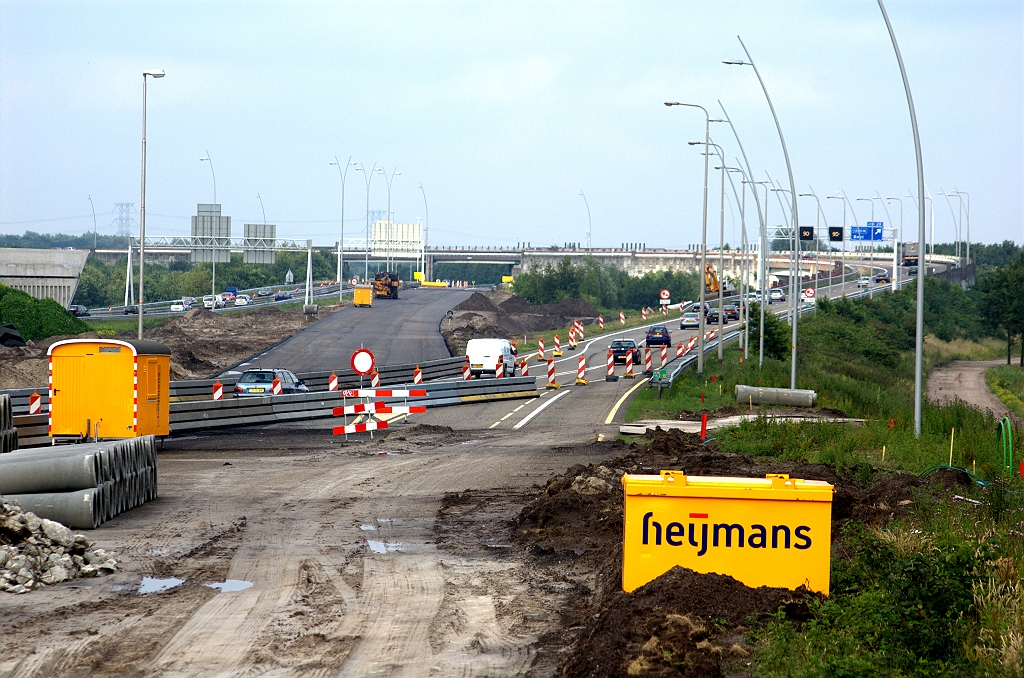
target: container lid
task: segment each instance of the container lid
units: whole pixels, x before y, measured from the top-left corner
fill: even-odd
[[[708,476],[687,476],[683,471],[662,471],[657,475],[635,475],[623,474],[621,481],[627,496],[656,496],[745,499],[816,501],[831,502],[834,489],[832,485],[823,481],[791,479],[788,474],[767,474],[765,478],[720,477]]]
[[[84,343],[115,345],[129,347],[134,355],[171,355],[171,351],[169,347],[159,342],[148,340],[129,340],[107,339],[98,338],[96,339],[69,339],[56,342],[49,347],[47,354],[51,356],[55,349],[69,344]]]

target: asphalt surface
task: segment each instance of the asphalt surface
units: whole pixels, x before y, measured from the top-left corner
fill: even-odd
[[[287,369],[296,372],[323,371],[348,367],[352,352],[363,346],[373,352],[378,365],[404,364],[451,357],[438,329],[439,323],[446,313],[471,295],[473,290],[430,288],[415,288],[402,291],[398,300],[376,299],[371,308],[348,307],[337,312],[249,361],[250,364]],[[243,370],[251,365],[243,364],[236,369]]]

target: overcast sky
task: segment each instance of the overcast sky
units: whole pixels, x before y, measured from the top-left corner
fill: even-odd
[[[768,174],[788,187],[785,164],[771,115],[752,68],[721,63],[744,55],[736,36],[741,35],[767,84],[787,140],[798,192],[816,191],[830,225],[842,223],[842,201],[824,198],[842,188],[850,198],[917,193],[909,114],[896,60],[876,0],[800,2],[325,2],[30,2],[0,1],[0,233],[34,231],[82,233],[93,229],[88,196],[95,202],[99,232],[113,234],[114,202],[140,202],[142,70],[166,69],[166,77],[149,83],[148,107],[147,234],[186,235],[197,204],[214,200],[210,165],[198,159],[210,152],[216,173],[218,199],[240,237],[243,223],[263,221],[258,193],[279,236],[333,243],[339,230],[341,184],[333,156],[397,171],[390,206],[399,223],[424,217],[423,186],[429,205],[430,244],[543,245],[585,240],[588,213],[579,192],[584,190],[592,213],[594,247],[641,240],[651,247],[680,247],[700,240],[702,157],[685,142],[703,138],[704,116],[698,109],[665,108],[665,99],[703,104],[717,118],[719,98],[734,122],[758,179]],[[972,240],[1024,242],[1024,78],[1022,2],[889,0],[887,5],[913,87],[923,145],[926,180],[934,200],[936,241],[953,240],[953,219],[940,189],[970,192]],[[346,237],[363,235],[367,195],[363,174],[350,168],[346,186]],[[735,165],[738,148],[727,126],[712,124],[712,135]],[[378,174],[370,185],[370,210],[387,209],[387,186]],[[875,220],[899,224],[900,203],[876,203]],[[726,241],[736,244],[739,215],[735,204],[726,207]],[[709,213],[717,243],[719,178],[714,175]],[[815,201],[801,197],[800,222],[815,224]],[[869,202],[853,202],[859,224],[872,217]],[[913,199],[903,198],[904,220],[917,218]],[[782,210],[773,194],[768,219],[778,224]]]

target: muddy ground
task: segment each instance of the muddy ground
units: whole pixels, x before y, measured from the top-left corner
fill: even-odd
[[[275,306],[230,313],[215,313],[198,307],[180,316],[175,316],[159,327],[146,330],[145,337],[168,345],[171,349],[171,378],[175,380],[199,379],[211,377],[247,359],[280,341],[299,332],[311,323],[340,309],[338,305],[320,307],[319,316],[305,316],[301,309],[283,310]],[[57,341],[74,337],[49,337],[18,348],[0,348],[0,389],[46,386],[47,382],[47,349]],[[120,339],[136,339],[135,331],[122,331],[115,336]],[[76,335],[80,338],[100,338],[94,331]]]
[[[596,322],[598,312],[585,301],[577,299],[567,299],[556,304],[533,305],[520,297],[506,292],[477,293],[455,308],[455,316],[450,320],[446,319],[441,322],[441,332],[453,356],[463,355],[467,341],[474,338],[505,338],[513,340],[530,338],[537,333],[571,326],[576,319],[588,324]]]

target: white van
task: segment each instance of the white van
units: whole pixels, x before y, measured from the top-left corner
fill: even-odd
[[[504,361],[504,375],[508,377],[515,376],[515,355],[509,341],[504,339],[472,339],[467,343],[466,352],[473,377],[479,378],[485,376],[493,377],[496,372],[496,367],[499,360]]]

